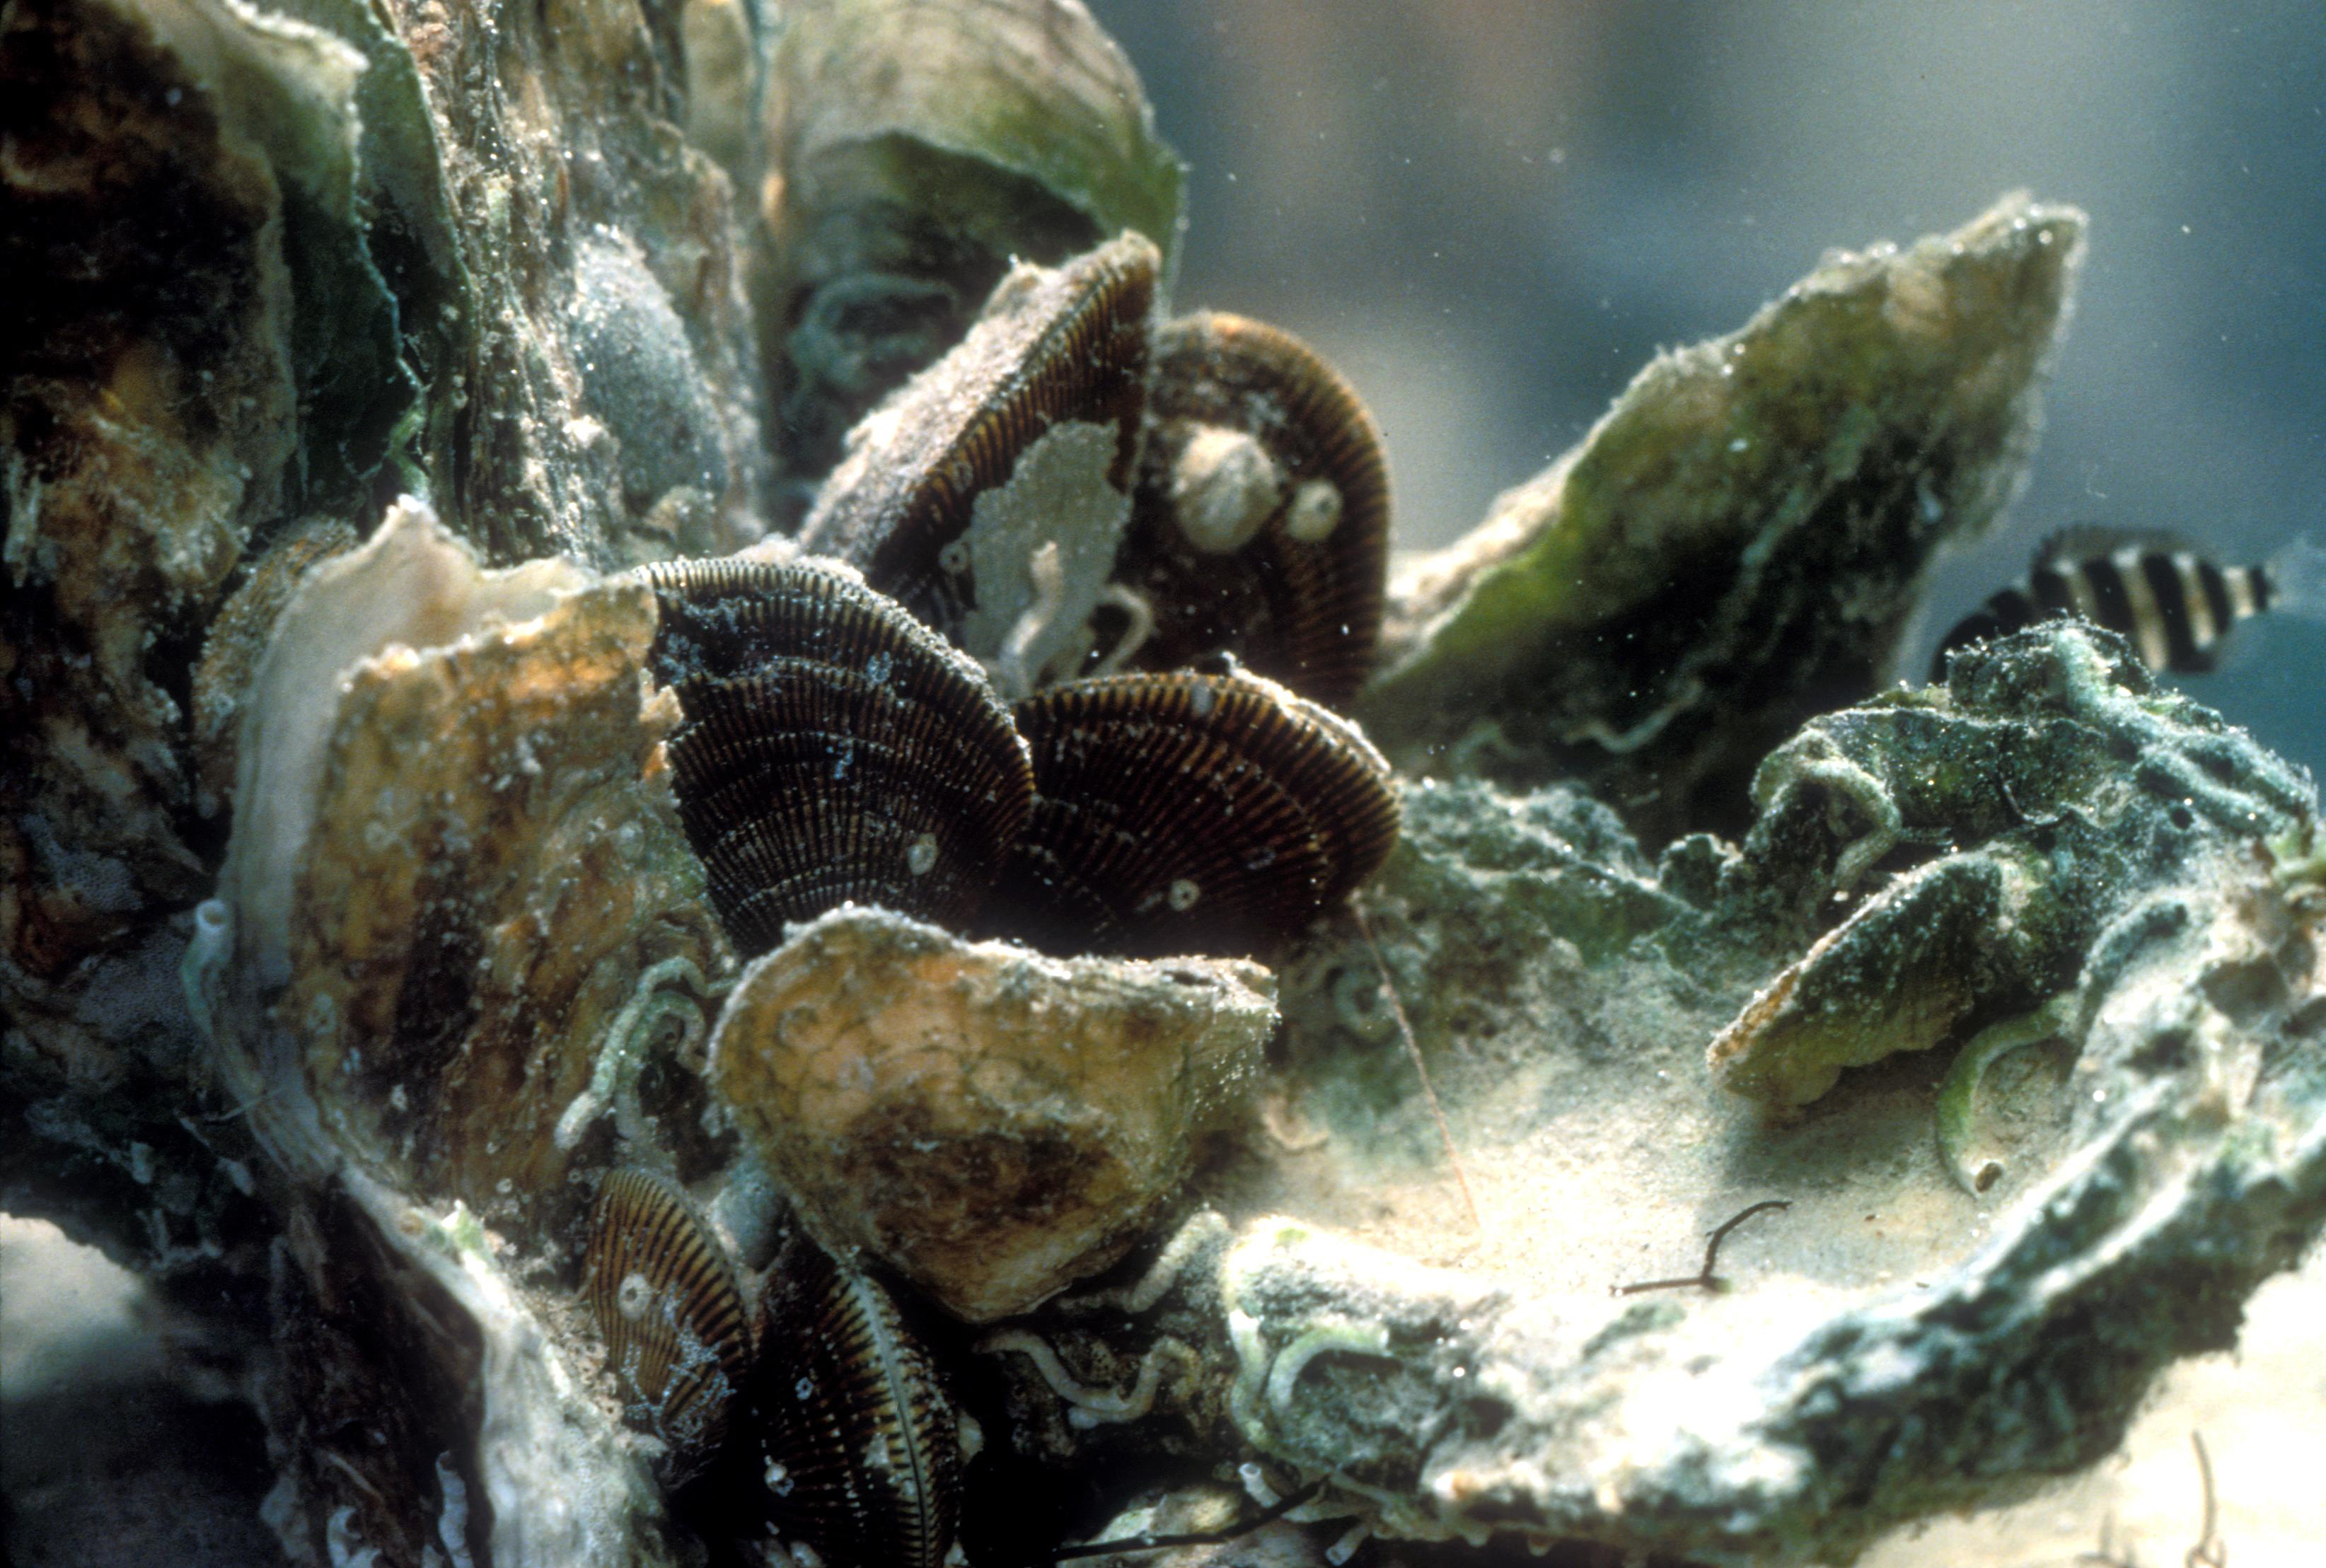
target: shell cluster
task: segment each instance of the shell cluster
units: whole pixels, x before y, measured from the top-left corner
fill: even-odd
[[[862,419],[802,526],[797,547],[642,568],[659,610],[649,667],[682,714],[666,744],[677,813],[721,924],[746,958],[770,953],[800,924],[851,904],[1057,953],[1240,956],[1268,953],[1372,876],[1395,844],[1400,815],[1385,760],[1334,706],[1350,700],[1369,668],[1382,616],[1389,508],[1379,432],[1347,385],[1309,350],[1279,330],[1219,314],[1158,322],[1161,254],[1130,231],[1056,267],[1013,266],[960,344]],[[959,1508],[957,1429],[929,1360],[884,1287],[795,1225],[753,1289],[679,1186],[628,1169],[605,1179],[590,1228],[588,1288],[629,1424],[662,1442],[666,1481],[748,1463],[761,1525],[830,1563],[936,1565],[952,1547]],[[1117,1214],[1074,1211],[1075,1244],[987,1285],[986,1309],[1021,1305],[1117,1255],[1166,1188]],[[747,1057],[748,1019],[721,1025],[722,1069]],[[1185,1152],[1152,1162],[1166,1181]]]
[[[702,1475],[721,1458],[754,1467],[761,1488],[755,1510],[779,1537],[809,1543],[820,1559],[835,1563],[937,1568],[952,1547],[959,1510],[958,1418],[939,1387],[930,1361],[884,1286],[792,1231],[761,1278],[751,1305],[712,1230],[675,1183],[647,1171],[624,1167],[606,1175],[591,1222],[586,1289],[632,1424],[665,1443],[660,1471],[674,1484]],[[748,1411],[749,1439],[727,1448],[731,1417]]]
[[[729,932],[747,954],[775,947],[786,926],[851,900],[1059,952],[1261,954],[1363,883],[1394,845],[1399,813],[1385,763],[1355,727],[1325,705],[1349,700],[1367,668],[1381,618],[1389,507],[1379,436],[1353,392],[1312,353],[1277,329],[1214,314],[1154,326],[1159,254],[1129,233],[1056,268],[1015,267],[963,344],[866,418],[804,526],[805,559],[666,562],[646,570],[663,608],[656,673],[676,690],[686,719],[669,744],[682,816]]]

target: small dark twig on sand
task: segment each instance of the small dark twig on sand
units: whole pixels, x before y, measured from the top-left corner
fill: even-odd
[[[1764,1200],[1748,1206],[1718,1227],[1709,1235],[1703,1267],[1698,1275],[1681,1278],[1664,1279],[1611,1287],[1612,1294],[1625,1295],[1659,1290],[1696,1287],[1717,1292],[1722,1285],[1715,1272],[1717,1251],[1727,1235],[1748,1219],[1765,1211],[1791,1208],[1791,1200]]]

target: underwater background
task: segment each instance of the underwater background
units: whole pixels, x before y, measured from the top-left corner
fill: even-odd
[[[2076,319],[2045,394],[2046,429],[2024,493],[1990,536],[1945,560],[1901,673],[1918,676],[1941,633],[1989,593],[2021,576],[2037,540],[2071,523],[2174,529],[2221,562],[2260,561],[2303,534],[2323,545],[2326,309],[2326,31],[2312,5],[1963,4],[1942,7],[1382,0],[1089,0],[1143,75],[1163,135],[1189,163],[1188,216],[1174,298],[1279,321],[1317,346],[1356,383],[1387,429],[1404,549],[1444,545],[1578,439],[1655,350],[1727,332],[1833,247],[1948,231],[2016,185],[2091,214]],[[264,1466],[219,1437],[218,1416],[145,1391],[161,1335],[129,1305],[133,1287],[55,1263],[66,1245],[35,1222],[0,1220],[7,1400],[67,1403],[94,1446],[120,1437],[116,1485],[75,1498],[94,1528],[149,1531],[150,1555],[188,1562],[275,1562],[250,1498],[218,1504]],[[2194,1513],[2184,1434],[2200,1424],[2228,1457],[2242,1563],[2313,1526],[2318,1396],[2321,1266],[2257,1295],[2238,1366],[2219,1356],[2182,1369],[2165,1438],[2135,1461],[2043,1500],[2080,1533],[2123,1493],[2154,1492],[2161,1542]],[[2326,624],[2282,614],[2241,627],[2224,672],[2180,684],[2297,762],[2326,771],[2326,719],[2312,692],[2326,657]],[[146,1441],[172,1422],[210,1461],[196,1465]],[[2256,1388],[2284,1391],[2283,1408],[2256,1411]],[[80,1359],[40,1352],[80,1335]]]
[[[1946,628],[2026,570],[2037,542],[2070,524],[2172,530],[2224,565],[2261,561],[2300,535],[2326,538],[2326,32],[2316,6],[2291,2],[2214,7],[2148,0],[1945,5],[1502,5],[1349,0],[1312,7],[1248,0],[1092,0],[1091,9],[1140,66],[1162,131],[1191,165],[1178,299],[1273,320],[1313,342],[1356,384],[1386,429],[1403,548],[1438,547],[1477,523],[1492,499],[1571,447],[1655,350],[1726,332],[1831,247],[1912,239],[1960,222],[2014,185],[2085,209],[2092,224],[2075,316],[2045,396],[2045,425],[2026,490],[1992,534],[1943,560],[1901,672],[1919,678]],[[2312,772],[2326,770],[2325,622],[2277,614],[2240,627],[2222,670],[2182,687]]]

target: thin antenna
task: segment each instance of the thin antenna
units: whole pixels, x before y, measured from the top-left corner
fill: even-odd
[[[1463,1195],[1474,1227],[1482,1233],[1484,1229],[1475,1201],[1442,1109],[1392,977],[1376,941],[1361,901],[1353,896],[1349,904],[1360,932],[1373,959],[1408,1056],[1415,1070]]]

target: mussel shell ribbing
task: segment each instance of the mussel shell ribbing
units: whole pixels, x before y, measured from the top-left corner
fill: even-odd
[[[940,1568],[954,1538],[961,1504],[957,1416],[937,1384],[930,1359],[879,1282],[837,1265],[813,1241],[795,1234],[770,1267],[764,1312],[769,1349],[754,1380],[752,1404],[764,1452],[768,1512],[780,1534],[806,1543],[829,1568]]]
[[[1157,624],[1135,662],[1152,670],[1183,667],[1216,650],[1233,653],[1256,672],[1332,708],[1345,708],[1370,673],[1383,611],[1390,530],[1390,490],[1381,433],[1354,390],[1309,348],[1277,328],[1221,312],[1175,319],[1158,332],[1149,403],[1149,422],[1132,518],[1115,577],[1147,598]],[[1191,543],[1179,515],[1188,505],[1184,478],[1190,444],[1222,430],[1248,433],[1274,462],[1275,512],[1235,554],[1210,553]],[[1312,498],[1338,505],[1321,529],[1304,513]]]
[[[990,909],[994,928],[1050,951],[1113,951],[1140,956],[1262,954],[1344,897],[1379,868],[1396,840],[1400,816],[1386,765],[1352,724],[1272,683],[1246,674],[1181,672],[1085,680],[1053,687],[1018,704],[1017,721],[1033,750],[1037,795],[1032,817]]]
[[[890,601],[829,566],[723,561],[663,564],[648,571],[665,617],[656,653],[658,673],[676,684],[685,718],[668,743],[681,820],[706,869],[709,892],[733,942],[749,955],[774,947],[786,926],[849,901],[878,905],[951,925],[971,918],[1029,813],[1033,784],[1026,747],[978,668]]]
[[[751,1343],[744,1298],[719,1242],[675,1183],[638,1169],[618,1169],[606,1176],[593,1210],[583,1288],[608,1345],[608,1358],[620,1388],[626,1419],[668,1444],[665,1476],[676,1480],[695,1470],[719,1447],[750,1358]]]
[[[864,421],[802,529],[804,547],[858,566],[872,587],[898,599],[924,620],[957,639],[965,608],[976,602],[976,583],[945,551],[969,529],[977,496],[1009,480],[1021,454],[1055,424],[1066,421],[1114,427],[1118,435],[1108,482],[1128,496],[1140,434],[1159,255],[1144,236],[1128,232],[1053,271],[1021,266],[1003,280],[984,314],[963,343]]]

